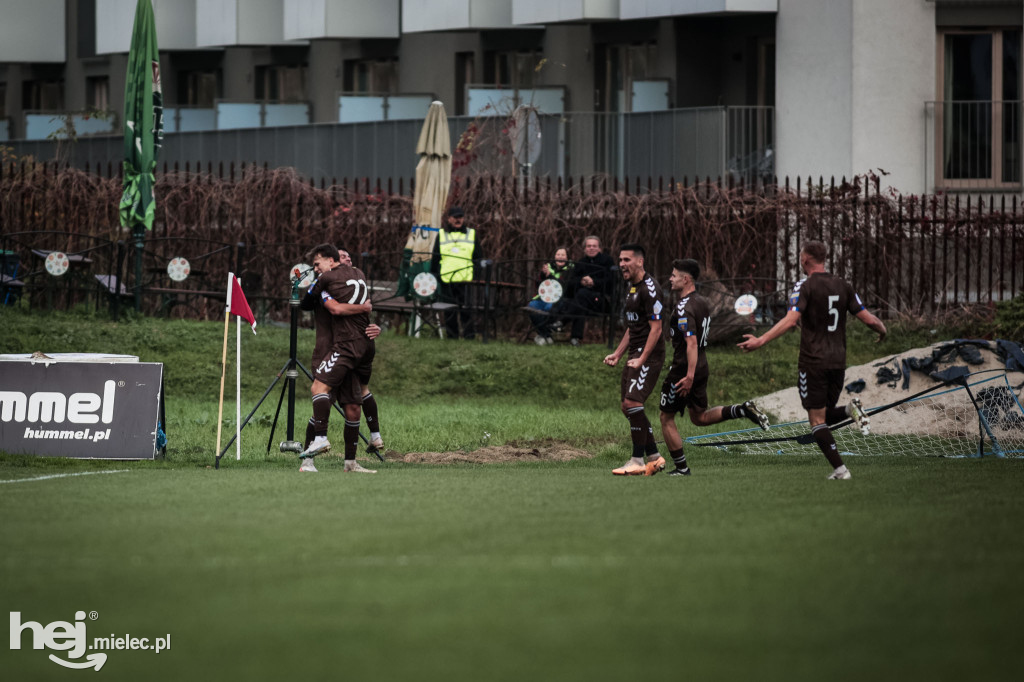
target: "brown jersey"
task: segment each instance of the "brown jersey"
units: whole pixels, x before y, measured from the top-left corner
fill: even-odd
[[[628,354],[637,354],[643,351],[650,332],[650,321],[661,320],[663,308],[661,287],[649,274],[645,273],[642,279],[638,284],[627,283],[628,289],[624,305],[624,309],[629,338]],[[651,352],[650,357],[664,356],[664,341],[660,336]]]
[[[864,304],[848,282],[829,273],[817,272],[796,284],[789,301],[789,310],[800,311],[802,332],[798,365],[802,368],[846,369],[846,313],[855,314],[864,309]]]
[[[674,349],[674,357],[669,370],[668,379],[674,383],[685,377],[688,372],[687,338],[696,337],[698,354],[694,377],[707,376],[708,368],[706,353],[707,339],[710,326],[711,312],[710,303],[703,297],[693,291],[677,303],[670,318],[669,337]]]
[[[359,269],[346,265],[340,265],[318,278],[315,288],[321,297],[321,302],[333,299],[340,303],[357,304],[365,303],[369,295],[364,275]],[[349,315],[331,315],[332,346],[357,339],[365,339],[365,330],[369,323],[369,313],[360,313]]]

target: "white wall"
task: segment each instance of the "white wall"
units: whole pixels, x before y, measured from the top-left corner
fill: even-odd
[[[284,16],[283,27],[285,40],[300,40],[322,38],[399,38],[399,0],[284,0]]]
[[[936,100],[936,33],[933,3],[883,0],[856,0],[854,7],[852,101],[852,169],[856,174],[880,167],[891,174],[882,179],[882,187],[888,185],[913,193],[928,191],[925,155],[925,102]]]
[[[158,49],[163,51],[196,49],[196,0],[153,0]],[[100,54],[129,52],[130,43],[136,8],[136,0],[96,0],[96,52]]]
[[[196,41],[199,46],[262,45],[285,44],[283,27],[284,15],[284,0],[196,0]]]
[[[782,176],[847,178],[881,168],[890,173],[882,182],[905,192],[927,192],[925,161],[925,102],[935,99],[935,35],[934,3],[918,0],[828,0],[779,0],[776,42],[777,73],[776,106],[777,173]]]
[[[620,0],[620,18],[625,19],[634,19],[673,16],[743,12],[777,12],[779,0]]]
[[[781,177],[847,176],[852,175],[852,118],[853,0],[779,0],[776,36],[776,172]]]
[[[516,25],[551,23],[570,21],[619,19],[620,0],[512,0],[512,20]]]
[[[512,0],[402,0],[402,31],[405,33],[431,31],[442,31],[472,29],[512,28]]]
[[[19,0],[0,0],[0,62],[64,62],[66,57],[65,41],[65,0],[34,0],[30,3]]]

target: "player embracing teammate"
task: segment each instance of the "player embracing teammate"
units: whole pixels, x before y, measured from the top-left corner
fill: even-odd
[[[370,305],[365,277],[360,270],[340,261],[340,252],[331,244],[322,244],[311,252],[314,269],[320,275],[306,296],[331,315],[318,315],[317,342],[314,359],[319,355],[320,361],[313,369],[312,401],[313,415],[309,423],[312,440],[301,455],[302,463],[299,471],[316,472],[312,457],[331,448],[327,435],[331,407],[335,400],[344,406],[345,424],[343,432],[345,465],[345,472],[376,473],[362,467],[355,459],[358,443],[363,387],[369,383],[375,351],[374,341],[368,335]]]

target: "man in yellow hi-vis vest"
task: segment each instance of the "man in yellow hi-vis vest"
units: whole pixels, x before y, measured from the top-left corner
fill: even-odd
[[[464,210],[459,207],[452,207],[447,214],[445,226],[439,229],[434,248],[432,271],[438,276],[441,301],[457,304],[458,309],[445,312],[445,326],[449,338],[459,339],[459,323],[461,318],[462,338],[474,339],[475,331],[471,315],[467,308],[470,282],[476,278],[475,269],[481,257],[475,229],[466,227]]]

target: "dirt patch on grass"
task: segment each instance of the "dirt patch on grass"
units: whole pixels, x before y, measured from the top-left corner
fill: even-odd
[[[551,441],[547,442],[528,444],[512,443],[501,446],[486,446],[472,452],[455,451],[451,452],[414,452],[403,455],[390,450],[385,457],[389,460],[416,463],[441,464],[463,463],[486,464],[490,463],[547,461],[560,462],[583,458],[593,458],[592,454],[584,450],[562,443]]]

